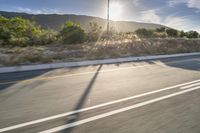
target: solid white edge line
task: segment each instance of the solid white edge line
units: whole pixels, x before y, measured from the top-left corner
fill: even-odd
[[[32,81],[37,81],[46,79],[48,80],[58,78],[66,77],[79,76],[91,74],[93,74],[97,71],[87,71],[89,72],[77,73],[73,74],[69,74],[57,76],[43,77],[30,79],[26,80],[12,81],[8,82],[4,82],[0,83],[0,85],[2,85],[16,83],[20,82],[20,83]],[[149,66],[151,66],[151,64],[146,64],[144,65],[132,66],[128,67],[124,67],[113,69],[103,70],[99,71],[99,73],[103,73],[115,71],[125,70],[137,68]],[[176,61],[169,61],[166,63],[177,63],[186,61],[191,60],[195,60],[193,59],[184,59],[186,60]],[[163,65],[163,64],[159,62],[160,63],[156,63],[155,61],[155,64],[159,65]]]
[[[2,85],[16,83],[20,82],[20,83],[33,81],[37,81],[46,79],[48,80],[57,78],[68,77],[79,76],[91,74],[93,74],[97,71],[90,71],[81,73],[69,74],[57,76],[43,77],[42,77],[25,80],[13,81],[8,82],[4,82],[0,83],[0,85]],[[103,70],[99,71],[99,73],[103,73],[115,71],[125,70],[138,68],[142,67],[151,66],[151,64],[146,64],[144,65],[132,66],[128,67],[124,67],[113,69]],[[186,61],[190,60],[194,60],[192,59],[186,59],[182,61],[170,61],[166,63],[177,63]],[[157,63],[155,61],[155,64],[160,65],[164,65],[160,63],[161,62]]]
[[[90,61],[72,62],[54,63],[46,64],[34,65],[16,66],[10,67],[6,67],[0,68],[0,73],[18,72],[28,71],[33,70],[53,69],[67,67],[73,67],[77,66],[81,67],[82,66],[95,65],[106,64],[123,63],[135,61],[141,61],[157,59],[173,58],[176,57],[194,56],[200,55],[200,52],[196,52],[192,53],[181,53],[177,54],[159,55],[141,56],[122,58],[111,59],[97,60]]]
[[[95,71],[89,71],[87,72],[80,73],[70,74],[62,75],[58,76],[42,77],[30,79],[24,80],[15,81],[5,82],[0,83],[0,85],[15,83],[21,82],[20,83],[33,81],[37,81],[41,80],[48,79],[48,80],[57,78],[68,77],[79,76],[93,74],[97,72]],[[115,71],[125,70],[138,68],[147,66],[151,66],[148,64],[144,65],[141,65],[128,67],[124,67],[113,69],[103,70],[99,71],[99,73],[103,73]]]
[[[96,116],[81,120],[76,122],[70,123],[65,125],[50,129],[45,131],[39,132],[40,133],[52,133],[60,131],[66,129],[80,125],[93,121],[100,119],[120,113],[136,108],[144,106],[150,104],[158,102],[162,100],[168,99],[172,97],[173,97],[189,92],[200,89],[200,86],[186,90],[178,92],[168,95],[157,98],[150,100],[140,103],[130,106],[116,110],[112,111],[102,114]]]
[[[187,85],[198,82],[200,81],[200,78],[199,80],[195,80],[190,82],[185,82],[187,83],[180,84],[173,86],[157,90],[141,94],[125,98],[124,98],[117,100],[101,104],[93,106],[86,108],[81,109],[69,112],[56,115],[40,119],[24,123],[15,125],[13,126],[8,127],[0,129],[0,132],[3,132],[16,129],[35,124],[40,123],[51,120],[60,118],[71,115],[82,112],[90,110],[95,109],[117,103],[122,102],[133,99],[141,97],[146,96],[160,92],[168,90],[179,87],[186,85]]]
[[[181,89],[186,89],[196,86],[200,85],[200,83],[195,83],[197,84],[193,84],[186,86],[179,88]]]

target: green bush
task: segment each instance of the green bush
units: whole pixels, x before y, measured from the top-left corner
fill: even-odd
[[[166,30],[166,28],[164,27],[160,27],[162,28],[158,28],[157,27],[156,32],[165,32]]]
[[[152,32],[154,31],[150,29],[146,29],[142,28],[143,29],[139,29],[135,31],[136,35],[141,38],[149,38],[153,37],[154,32]]]
[[[186,33],[184,31],[180,31],[179,33],[179,37],[186,37]]]
[[[1,45],[5,45],[20,46],[38,45],[42,45],[47,44],[52,42],[55,35],[49,31],[41,29],[41,27],[37,26],[34,22],[30,22],[32,21],[25,19],[20,18],[22,17],[18,17],[10,18],[10,19],[0,16],[0,39]]]
[[[178,37],[178,30],[173,29],[169,28],[167,30],[166,28],[166,33],[167,33],[169,37]]]
[[[63,41],[65,41],[63,42],[69,44],[78,43],[83,43],[86,39],[86,34],[84,30],[80,27],[81,26],[70,21],[68,21],[62,28],[60,32],[60,36],[61,36]]]
[[[0,36],[1,44],[7,43],[11,37],[11,35],[9,31],[8,25],[9,23],[9,19],[8,19],[4,17],[0,16]]]
[[[198,32],[194,31],[190,31],[186,33],[187,38],[199,38],[200,36]]]

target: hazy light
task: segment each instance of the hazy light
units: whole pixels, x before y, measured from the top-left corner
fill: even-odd
[[[110,19],[112,20],[116,20],[120,19],[120,18],[122,11],[122,5],[121,7],[120,3],[116,2],[111,2],[110,5]]]

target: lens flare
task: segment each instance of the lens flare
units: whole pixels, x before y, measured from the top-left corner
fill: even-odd
[[[119,4],[121,3],[115,2],[111,3],[110,4],[110,19],[113,20],[119,20],[122,13],[122,6]]]

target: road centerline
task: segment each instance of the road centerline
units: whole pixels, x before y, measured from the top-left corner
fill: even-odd
[[[20,124],[19,124],[12,126],[0,129],[0,133],[1,132],[12,130],[19,128],[25,127],[31,125],[44,122],[51,120],[57,119],[60,118],[71,115],[83,112],[90,110],[96,109],[102,107],[103,107],[114,104],[126,101],[133,99],[142,97],[147,96],[153,94],[154,94],[165,91],[180,87],[187,85],[189,85],[200,81],[200,78],[199,80],[195,80],[193,81],[180,84],[169,87],[168,87],[161,89],[149,92],[144,93],[137,95],[129,97],[124,98],[109,102],[93,106],[77,110],[69,112],[56,115],[32,121]]]
[[[197,83],[185,86],[184,86],[179,89],[186,89],[196,86],[200,85],[200,81],[199,83]]]
[[[97,120],[111,116],[127,111],[133,109],[145,106],[146,105],[152,104],[163,100],[169,99],[169,98],[184,94],[190,92],[200,89],[200,86],[192,88],[185,90],[181,91],[171,94],[160,97],[150,100],[136,104],[134,104],[134,105],[119,109],[105,113],[91,117],[81,120],[71,123],[57,127],[44,131],[38,133],[52,133],[67,129],[73,127],[77,126]]]

